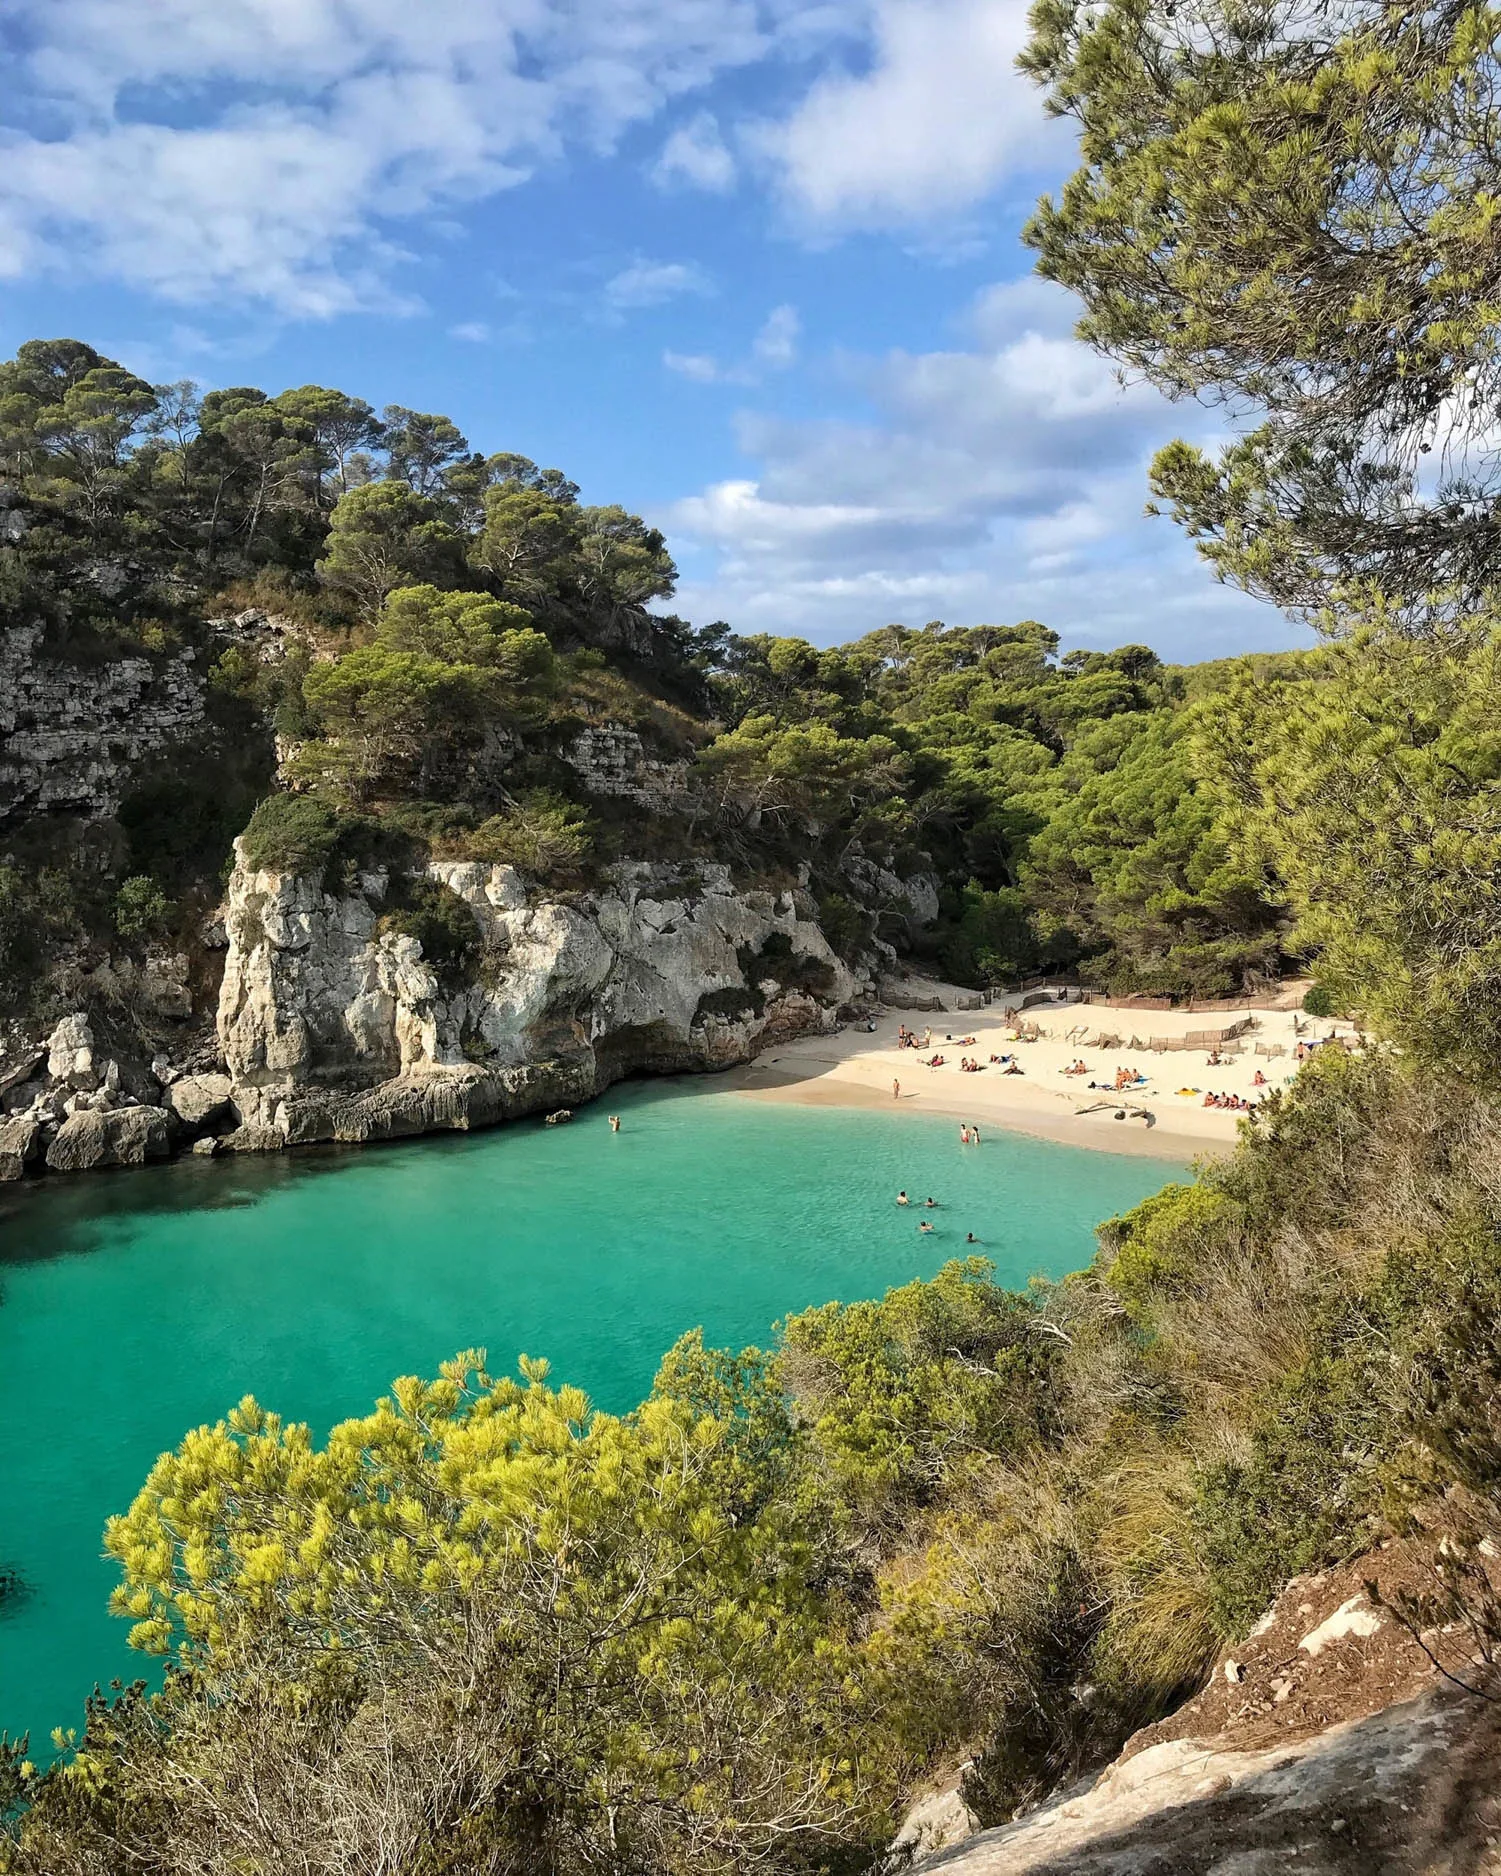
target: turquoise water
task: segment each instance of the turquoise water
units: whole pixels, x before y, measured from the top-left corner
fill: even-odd
[[[643,1397],[663,1350],[695,1325],[720,1344],[763,1341],[778,1317],[816,1302],[872,1296],[965,1254],[971,1229],[1008,1284],[1079,1267],[1092,1255],[1092,1226],[1176,1176],[1172,1166],[990,1132],[979,1150],[961,1148],[952,1120],[774,1105],[669,1082],[614,1093],[624,1129],[612,1136],[600,1107],[559,1129],[530,1124],[367,1151],[203,1162],[54,1183],[8,1195],[0,1212],[0,1422],[4,1443],[0,1566],[18,1572],[23,1590],[0,1604],[0,1725],[43,1745],[54,1725],[76,1723],[92,1684],[143,1671],[105,1607],[114,1572],[99,1556],[104,1517],[127,1505],[156,1455],[248,1393],[319,1430],[367,1407],[398,1373],[425,1372],[462,1347],[485,1346],[497,1372],[523,1352],[552,1360],[554,1378],[581,1384],[601,1407],[622,1411]],[[892,1201],[899,1187],[943,1202],[932,1237]]]

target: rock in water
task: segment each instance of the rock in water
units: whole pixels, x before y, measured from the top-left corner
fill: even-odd
[[[46,1154],[47,1167],[55,1171],[83,1171],[102,1167],[138,1165],[150,1160],[169,1156],[171,1117],[165,1108],[140,1106],[110,1111],[89,1110],[73,1114],[63,1123]]]
[[[232,1084],[226,1074],[211,1073],[182,1077],[167,1089],[166,1103],[185,1125],[195,1128],[209,1125],[224,1114],[230,1103]]]
[[[22,1177],[27,1164],[38,1156],[41,1146],[41,1128],[33,1118],[22,1116],[0,1124],[0,1181],[11,1181]]]

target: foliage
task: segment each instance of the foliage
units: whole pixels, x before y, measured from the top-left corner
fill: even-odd
[[[462,983],[464,968],[480,944],[480,932],[473,911],[454,890],[438,880],[401,878],[397,889],[399,900],[379,920],[379,930],[415,938],[421,946],[423,958],[431,965],[442,986],[451,991]]]
[[[1305,993],[1301,1003],[1304,1012],[1317,1018],[1330,1018],[1336,1015],[1337,1011],[1333,996],[1326,986],[1315,982]]]
[[[169,903],[159,884],[148,875],[135,875],[124,880],[116,897],[115,923],[120,935],[127,939],[151,938],[161,933],[169,911]]]
[[[1172,394],[1212,398],[1266,420],[1212,458],[1181,442],[1167,447],[1154,464],[1153,485],[1220,574],[1285,605],[1318,613],[1357,584],[1376,583],[1414,624],[1431,615],[1434,590],[1448,588],[1463,609],[1494,586],[1496,464],[1481,435],[1496,396],[1494,205],[1501,177],[1488,125],[1496,104],[1498,11],[1471,1],[1395,8],[1382,0],[1272,0],[1256,7],[1215,0],[1185,8],[1166,0],[1037,0],[1025,66],[1046,90],[1049,108],[1078,124],[1081,164],[1056,201],[1045,197],[1028,232],[1042,271],[1084,299],[1083,337]]]
[[[338,847],[347,826],[346,820],[325,802],[304,795],[279,793],[268,796],[258,804],[240,841],[245,863],[256,870],[320,875]]]
[[[512,802],[504,811],[485,820],[462,844],[466,856],[496,864],[508,864],[535,878],[552,879],[573,875],[591,852],[591,833],[587,817],[575,805],[539,789]]]
[[[1501,639],[1489,621],[1475,621],[1462,637],[1439,644],[1416,643],[1370,626],[1325,654],[1325,675],[1275,687],[1248,677],[1224,692],[1211,723],[1220,754],[1214,766],[1248,854],[1281,880],[1296,914],[1300,948],[1317,956],[1319,981],[1338,1008],[1361,1011],[1378,1031],[1412,1053],[1493,1081],[1501,1056],[1501,719],[1497,685]]]
[[[712,1387],[685,1387],[686,1351],[650,1401],[624,1420],[593,1412],[579,1390],[546,1386],[546,1364],[523,1361],[521,1380],[491,1380],[476,1353],[457,1357],[431,1384],[405,1377],[369,1416],[337,1426],[323,1448],[250,1400],[158,1462],[142,1494],[106,1537],[124,1575],[115,1605],[135,1618],[135,1645],[176,1654],[189,1670],[159,1702],[162,1729],[116,1756],[107,1722],[41,1796],[27,1824],[21,1867],[107,1840],[148,1862],[174,1840],[192,1843],[206,1873],[376,1855],[436,1874],[635,1867],[671,1872],[828,1867],[830,1849],[876,1851],[882,1819],[870,1793],[892,1776],[836,1605],[816,1587],[809,1551],[775,1493],[776,1450],[763,1455],[755,1430],[775,1409],[763,1367],[717,1364]],[[739,1492],[758,1503],[755,1518],[728,1515]]]

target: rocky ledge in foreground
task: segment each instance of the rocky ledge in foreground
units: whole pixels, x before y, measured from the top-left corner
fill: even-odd
[[[1107,1769],[1014,1823],[977,1834],[956,1790],[933,1796],[910,1815],[891,1867],[934,1876],[1276,1876],[1291,1869],[1312,1876],[1447,1876],[1501,1871],[1501,1680],[1476,1653],[1477,1636],[1461,1621],[1416,1636],[1392,1613],[1403,1592],[1432,1591],[1433,1569],[1416,1547],[1397,1540],[1338,1569],[1293,1579],[1249,1638],[1221,1656],[1205,1689],[1167,1719],[1135,1735]]]
[[[724,865],[621,865],[601,888],[563,898],[537,896],[510,866],[433,861],[415,878],[371,869],[337,892],[310,876],[250,868],[240,857],[229,884],[223,920],[228,943],[217,1017],[217,1050],[181,1067],[159,1057],[146,1067],[102,1049],[86,1013],[65,1017],[42,1047],[17,1052],[0,1078],[0,1177],[144,1163],[181,1147],[259,1151],[318,1141],[360,1142],[485,1124],[584,1102],[627,1074],[709,1070],[748,1061],[766,1044],[834,1024],[838,1010],[866,988],[830,950],[805,891],[736,887]],[[414,903],[474,931],[455,956],[430,958],[410,916]]]

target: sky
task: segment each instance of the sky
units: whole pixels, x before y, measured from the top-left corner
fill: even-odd
[[[1147,461],[1173,435],[1213,441],[1215,414],[1117,381],[1111,366],[1073,340],[1070,296],[1034,277],[1019,234],[1034,201],[1072,167],[1073,141],[1013,66],[1025,36],[1025,3],[1004,0],[0,0],[0,353],[31,337],[80,337],[157,383],[334,385],[370,401],[450,414],[477,449],[518,451],[573,477],[587,502],[621,502],[665,530],[682,574],[673,609],[693,620],[836,642],[890,623],[1044,621],[1077,648],[1143,642],[1180,661],[1304,642],[1305,635],[1268,608],[1217,584],[1170,521],[1143,517]]]

